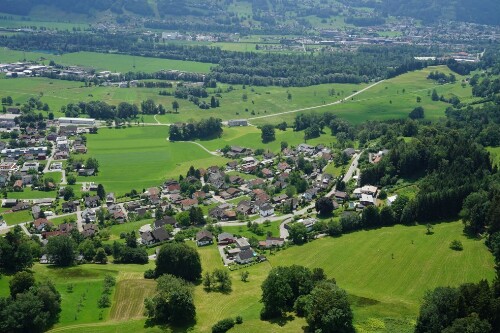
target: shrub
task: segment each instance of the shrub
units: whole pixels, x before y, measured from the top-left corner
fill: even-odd
[[[243,318],[241,316],[237,316],[235,319],[235,323],[238,324],[242,324],[243,322]]]
[[[222,320],[221,320],[214,325],[212,327],[212,333],[224,333],[226,332],[234,326],[235,324],[234,320],[231,318],[227,318]]]
[[[144,278],[147,279],[154,279],[155,277],[155,270],[151,269],[149,269],[144,272]]]
[[[463,250],[463,246],[461,242],[462,241],[457,240],[453,240],[450,244],[450,248],[456,251],[461,251]]]
[[[110,295],[104,294],[102,294],[98,301],[98,307],[101,308],[105,308],[110,307],[111,303],[109,296]]]

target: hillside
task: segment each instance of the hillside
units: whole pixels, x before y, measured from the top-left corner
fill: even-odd
[[[480,1],[466,0],[442,0],[438,1],[432,0],[384,0],[382,9],[386,14],[397,16],[408,16],[423,20],[424,22],[431,23],[440,20],[452,20],[482,24],[500,25],[500,17],[498,14],[500,11],[500,2],[493,0],[484,0]]]

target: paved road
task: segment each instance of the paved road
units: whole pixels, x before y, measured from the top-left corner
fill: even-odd
[[[80,205],[79,206],[78,204],[76,213],[77,215],[77,227],[79,232],[82,232],[83,230],[83,218],[82,220]]]
[[[52,171],[49,169],[51,162],[52,164],[54,153],[55,155],[55,149],[51,154],[46,161],[47,162],[43,171],[43,173],[46,173]]]
[[[265,118],[279,116],[285,114],[295,113],[303,111],[313,110],[316,109],[335,105],[340,104],[365,91],[385,81],[386,80],[381,80],[354,93],[340,100],[331,103],[325,104],[309,107],[288,111],[277,113],[267,115],[259,116],[248,118],[248,120],[260,119]]]

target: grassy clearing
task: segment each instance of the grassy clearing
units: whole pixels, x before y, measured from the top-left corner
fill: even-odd
[[[110,320],[114,320],[121,321],[142,318],[144,310],[144,299],[152,295],[156,286],[155,280],[135,279],[123,279],[117,283],[116,288],[115,296],[113,301],[113,305],[110,311]]]
[[[3,217],[9,226],[31,221],[33,220],[32,213],[31,215],[31,210],[25,210],[21,211],[3,214]]]
[[[488,152],[490,153],[491,159],[493,165],[500,166],[500,147],[487,147]]]
[[[54,225],[59,225],[68,221],[72,221],[71,220],[76,222],[77,218],[77,214],[75,213],[76,214],[71,214],[66,216],[49,219]]]
[[[108,228],[110,232],[110,241],[116,240],[120,239],[120,234],[124,232],[126,233],[130,233],[132,231],[136,231],[134,232],[138,233],[138,229],[142,226],[148,224],[150,224],[154,221],[151,219],[147,219],[145,220],[138,221],[132,222],[127,222],[122,224],[114,225]]]
[[[280,237],[280,227],[281,221],[277,221],[275,222],[271,222],[269,226],[263,224],[261,225],[264,231],[264,235],[257,235],[252,232],[245,226],[226,226],[222,227],[223,231],[242,236],[248,238],[254,237],[260,240],[265,240],[267,237],[267,232],[271,232],[273,237]]]
[[[212,64],[188,61],[154,58],[129,56],[130,55],[109,54],[90,52],[82,52],[68,53],[61,55],[56,55],[44,53],[15,51],[3,48],[0,52],[0,62],[12,62],[21,60],[25,58],[28,60],[39,60],[42,58],[47,65],[53,59],[57,64],[68,65],[74,65],[94,68],[98,70],[106,70],[125,73],[130,71],[135,72],[154,72],[162,70],[178,70],[192,72],[208,73]]]
[[[21,192],[7,192],[7,197],[10,199],[32,199],[51,198],[55,198],[56,194],[56,190],[50,191],[43,191],[33,190],[30,188],[23,188],[25,189]]]
[[[190,166],[207,167],[214,165],[224,164],[226,160],[220,157],[212,156],[194,144],[181,142],[173,143],[167,141],[168,128],[164,126],[153,126],[149,127],[135,127],[124,129],[101,129],[98,135],[88,135],[88,156],[96,157],[100,164],[100,171],[98,176],[90,177],[78,177],[78,181],[92,181],[103,184],[107,192],[115,192],[116,196],[122,195],[134,188],[139,191],[150,186],[158,186],[162,181],[169,177],[177,178],[180,174],[184,175]]]

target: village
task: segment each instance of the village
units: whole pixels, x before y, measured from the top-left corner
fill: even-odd
[[[99,121],[87,118],[62,118],[46,121],[46,131],[40,131],[34,126],[19,123],[19,109],[12,106],[4,116],[4,136],[17,137],[1,147],[0,182],[5,197],[11,192],[34,191],[47,191],[47,199],[4,199],[1,206],[9,212],[31,211],[33,221],[18,224],[28,236],[37,235],[45,245],[50,237],[78,232],[85,238],[97,236],[100,228],[146,219],[154,219],[136,230],[137,245],[151,248],[175,240],[193,239],[198,246],[218,244],[222,263],[227,266],[264,261],[263,251],[286,247],[290,229],[293,224],[302,224],[307,232],[319,237],[325,236],[313,227],[317,221],[315,206],[317,199],[327,197],[335,211],[361,212],[366,206],[382,204],[377,199],[379,189],[374,186],[358,187],[359,172],[358,163],[362,152],[349,147],[341,152],[349,163],[344,174],[334,175],[324,172],[329,163],[335,163],[332,149],[321,144],[314,146],[302,143],[294,147],[283,147],[279,153],[236,146],[221,147],[217,152],[230,160],[224,165],[205,168],[190,168],[185,177],[165,180],[163,184],[118,198],[112,192],[105,193],[103,186],[92,181],[92,177],[98,172],[98,162],[91,158],[83,159],[87,151],[85,134],[98,132]],[[249,226],[254,230],[271,223],[279,223],[279,237],[268,234],[266,238],[258,241],[223,231],[226,226]],[[368,154],[369,163],[378,163],[389,151]],[[228,121],[227,126],[247,126],[246,119]],[[74,186],[81,186],[82,199],[74,195]],[[45,175],[61,174],[60,184]],[[43,255],[40,262],[50,264],[50,259]],[[76,183],[76,176],[90,180]],[[388,206],[395,200],[396,196],[387,198]],[[0,229],[10,228],[3,220]],[[64,219],[64,223],[54,224],[55,219]],[[154,253],[149,259],[155,259]]]

